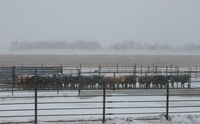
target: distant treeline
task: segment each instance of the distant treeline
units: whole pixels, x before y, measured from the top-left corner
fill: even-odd
[[[192,51],[199,51],[200,49],[200,44],[189,43],[185,44],[176,45],[167,43],[149,43],[137,42],[130,40],[132,41],[128,41],[120,42],[116,43],[110,46],[111,49],[118,50],[145,50],[156,51],[154,50],[169,51],[177,51],[181,50]]]
[[[37,41],[33,42],[23,41],[13,41],[10,48],[14,50],[22,50],[41,49],[69,49],[88,50],[97,50],[101,49],[118,50],[148,50],[152,51],[159,50],[166,51],[185,50],[192,51],[196,51],[200,50],[200,44],[196,44],[190,43],[183,45],[183,44],[179,46],[177,45],[173,45],[165,43],[150,43],[136,42],[131,40],[129,41],[125,41],[114,43],[106,48],[103,48],[101,44],[99,42],[95,41],[82,41],[80,40],[78,41],[69,42],[65,41]]]
[[[122,42],[119,42],[114,44],[110,46],[111,49],[118,50],[126,50],[124,49],[129,50],[171,50],[173,49],[170,45],[166,44],[150,43],[143,43],[131,41],[126,41]]]
[[[33,42],[23,41],[13,41],[10,48],[14,50],[20,50],[37,49],[75,49],[86,50],[90,50],[101,49],[101,45],[97,42],[87,41],[76,41],[72,42],[60,41],[37,41]]]

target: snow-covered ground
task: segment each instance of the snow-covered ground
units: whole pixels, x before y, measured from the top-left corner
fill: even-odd
[[[200,122],[200,111],[198,111],[200,108],[200,96],[170,96],[170,104],[171,108],[169,110],[170,114],[169,120],[165,120],[166,102],[165,104],[166,96],[134,96],[120,92],[114,91],[110,92],[108,97],[106,97],[106,101],[111,101],[106,103],[106,107],[110,107],[106,111],[106,124],[157,124],[199,124]],[[92,96],[82,95],[79,97],[77,91],[59,91],[59,93],[56,91],[41,91],[37,93],[39,97],[38,100],[38,116],[38,123],[45,124],[64,123],[62,124],[71,123],[66,121],[73,120],[82,120],[74,123],[77,124],[81,123],[84,124],[102,124],[102,108],[103,104],[102,102],[103,98],[101,92],[99,92],[99,96]],[[34,118],[34,91],[19,91],[14,93],[13,97],[11,92],[0,92],[0,116],[7,116],[32,115],[27,117],[11,117],[7,118],[3,117],[0,118],[0,123],[15,122],[33,122]],[[92,91],[84,91],[85,92],[90,92],[90,95],[98,91]],[[25,109],[22,111],[11,111],[15,109]],[[41,116],[43,115],[64,115],[62,116]],[[117,108],[119,107],[128,107],[126,108]],[[13,103],[19,103],[17,104],[11,104]],[[175,107],[177,106],[183,106],[181,107]],[[51,110],[45,110],[47,109],[53,109]],[[125,114],[119,114],[121,113],[127,113]],[[69,114],[75,114],[73,115],[67,115]],[[25,110],[26,109],[32,109],[30,110]],[[115,113],[113,115],[110,113]],[[191,113],[194,112],[196,111],[196,113]],[[74,108],[76,109],[69,109]]]
[[[200,124],[200,95],[190,96],[185,95],[179,96],[170,95],[169,112],[169,120],[166,120],[165,116],[166,108],[165,109],[166,103],[166,96],[162,94],[166,94],[166,89],[138,89],[134,90],[115,90],[117,91],[108,90],[107,93],[110,96],[106,97],[106,102],[106,124],[178,124]],[[71,123],[78,124],[102,124],[102,110],[103,102],[102,91],[98,90],[81,91],[81,96],[78,96],[78,92],[75,90],[69,90],[67,91],[63,90],[58,92],[56,91],[39,91],[38,94],[39,98],[38,99],[38,124],[52,124],[56,123],[71,124]],[[35,95],[33,91],[15,91],[13,96],[11,92],[0,92],[0,116],[28,116],[26,117],[0,117],[0,123],[21,122],[29,122],[34,123],[34,95]],[[170,94],[179,94],[183,93],[187,94],[189,93],[193,94],[194,93],[198,94],[200,86],[200,78],[192,78],[191,89],[170,89]],[[144,96],[149,93],[153,96]],[[18,111],[18,109],[23,109],[23,111]]]
[[[105,124],[199,124],[200,122],[200,115],[173,115],[169,117],[169,121],[168,119],[167,121],[163,115],[159,115],[157,116],[147,116],[135,117],[123,117],[107,118]],[[61,122],[63,121],[57,122],[42,122],[40,121],[37,123],[42,124],[75,124],[102,124],[102,122],[100,121],[95,121],[83,120],[84,121],[74,122]],[[92,118],[90,119],[92,120]]]
[[[0,50],[0,54],[5,55],[19,55],[17,54],[26,55],[41,55],[41,52],[44,55],[53,55],[51,54],[58,55],[65,55],[63,54],[70,55],[99,55],[97,54],[106,55],[174,55],[176,52],[176,55],[199,55],[199,53],[200,51],[196,50],[197,51],[191,51],[177,50],[173,51],[157,50],[122,50],[104,49],[99,49],[91,51],[89,50],[69,49],[59,49],[51,50],[45,49],[27,50],[11,50],[8,48],[3,48]]]

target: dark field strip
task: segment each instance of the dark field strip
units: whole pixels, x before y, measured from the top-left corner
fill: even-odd
[[[77,66],[81,64],[83,65],[98,66],[96,65],[100,64],[103,66],[114,66],[118,64],[124,66],[131,66],[135,64],[140,65],[151,65],[153,64],[165,66],[169,66],[170,64],[175,65],[183,66],[192,65],[200,65],[200,56],[198,55],[0,55],[0,64],[3,65],[7,66],[20,65],[42,65],[40,64],[47,65],[60,65]]]

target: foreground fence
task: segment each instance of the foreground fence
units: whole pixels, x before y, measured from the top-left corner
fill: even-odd
[[[35,91],[18,91],[13,95],[10,94],[10,92],[1,92],[0,101],[1,99],[0,108],[0,117],[1,123],[17,122],[20,123],[37,123],[38,121],[43,122],[65,122],[92,121],[100,121],[105,122],[107,118],[120,117],[135,117],[145,115],[160,115],[164,114],[167,120],[169,115],[180,114],[200,114],[200,94],[199,89],[194,90],[190,89],[175,89],[168,90],[166,89],[154,89],[146,90],[142,89],[132,90],[106,90],[104,87],[104,90],[84,90],[80,92],[80,94],[76,91],[60,91],[58,95],[56,91],[38,91],[36,87]]]
[[[169,119],[169,115],[176,114],[187,114],[200,113],[199,109],[200,107],[200,91],[199,87],[189,87],[189,82],[187,88],[181,89],[172,87],[169,82],[165,84],[165,88],[140,88],[137,80],[136,87],[128,88],[112,88],[108,87],[108,82],[101,83],[102,80],[97,79],[97,82],[101,84],[101,88],[84,88],[89,90],[85,90],[78,85],[73,87],[74,90],[68,86],[60,87],[56,81],[52,83],[47,82],[51,85],[54,84],[54,88],[47,89],[41,88],[38,76],[63,74],[64,75],[68,75],[70,74],[78,78],[81,84],[84,81],[79,77],[83,76],[93,75],[100,76],[111,75],[114,79],[117,74],[124,75],[135,75],[139,76],[152,75],[161,75],[165,77],[173,75],[179,75],[184,74],[189,76],[193,79],[197,79],[196,84],[198,85],[199,70],[198,66],[190,67],[160,67],[156,66],[150,67],[151,66],[145,67],[140,66],[126,67],[117,65],[116,67],[104,67],[99,65],[98,67],[84,67],[81,65],[78,67],[65,67],[61,66],[55,67],[2,67],[0,73],[0,94],[0,119],[1,123],[16,122],[23,123],[22,120],[26,123],[37,123],[38,121],[45,122],[73,122],[90,120],[91,121],[100,121],[105,122],[107,118],[118,117],[138,116],[143,115],[159,115],[164,114],[167,120]],[[26,84],[21,85],[27,87],[17,87],[16,75],[23,75],[26,74],[33,76],[33,82],[32,86],[28,88]],[[191,85],[193,85],[193,81],[192,79]]]

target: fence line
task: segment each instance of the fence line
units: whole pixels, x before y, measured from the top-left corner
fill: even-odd
[[[157,100],[153,98],[155,96],[150,96],[151,99],[147,100],[146,99],[142,100],[133,100],[135,99],[130,100],[129,97],[134,97],[138,95],[110,95],[105,93],[105,98],[103,94],[98,96],[90,95],[78,96],[78,94],[74,96],[51,96],[41,95],[37,96],[40,91],[35,91],[38,92],[36,96],[29,96],[23,97],[25,96],[0,97],[0,99],[17,99],[21,101],[23,99],[29,99],[29,101],[33,101],[35,97],[37,100],[34,102],[15,102],[9,103],[11,102],[0,103],[0,109],[1,107],[0,113],[4,112],[8,113],[5,115],[1,113],[0,118],[4,118],[4,120],[11,118],[28,118],[35,121],[36,124],[40,118],[45,117],[65,117],[69,116],[72,117],[77,116],[75,117],[90,116],[95,116],[105,123],[105,119],[110,116],[120,116],[143,115],[150,115],[154,114],[159,115],[165,113],[167,120],[167,113],[164,109],[168,108],[170,110],[168,114],[179,114],[186,113],[184,114],[191,113],[200,113],[200,111],[196,110],[200,108],[199,102],[200,104],[200,94],[189,94],[197,97],[197,99],[189,99],[185,98],[177,99],[170,99],[171,95],[169,96],[169,100],[168,102],[172,104],[167,106],[163,103],[166,103],[165,96],[161,95],[156,95],[162,97],[162,100]],[[68,98],[87,98],[90,97],[97,97],[101,99],[97,100],[88,101],[87,99],[82,101],[74,101]],[[62,101],[43,101],[44,98],[50,100],[56,98],[61,98],[67,98]],[[82,106],[77,107],[75,106],[69,107],[70,104],[76,105],[85,103],[86,107]],[[144,105],[144,103],[153,103],[156,105]],[[68,121],[74,122],[80,119],[69,120]],[[119,98],[124,98],[127,97],[127,99],[120,100]],[[183,94],[181,95],[173,95],[176,96],[186,96]],[[19,113],[13,114],[16,112],[22,112],[22,114],[18,114]],[[43,108],[41,106],[48,106],[50,107]],[[189,105],[182,105],[183,102]],[[78,113],[74,113],[75,110],[78,110]],[[116,112],[119,110],[124,110],[121,112]],[[34,105],[38,105],[34,109]],[[68,102],[64,100],[69,99]],[[9,107],[3,108],[6,106],[11,106]],[[57,113],[53,114],[55,110]],[[23,114],[25,112],[29,112],[29,113]],[[91,103],[94,106],[90,106]],[[136,105],[140,103],[140,106]],[[32,108],[29,108],[31,104]],[[65,104],[67,106],[61,106]],[[58,105],[60,107],[54,107]],[[127,113],[126,110],[130,110]],[[138,110],[135,113],[134,110]],[[37,113],[33,113],[35,110]],[[66,121],[66,118],[62,118]],[[152,111],[152,109],[155,110],[156,111]],[[47,113],[44,111],[48,111]],[[88,113],[88,111],[92,111]],[[179,110],[172,110],[177,109]]]
[[[200,112],[195,109],[200,109],[200,105],[171,105],[168,103],[177,103],[181,104],[181,102],[189,102],[191,103],[200,102],[200,100],[170,100],[170,97],[175,96],[183,96],[183,94],[171,94],[169,89],[169,83],[168,83],[164,94],[159,94],[155,95],[149,94],[150,95],[145,94],[125,95],[111,95],[107,94],[109,90],[104,82],[101,90],[102,94],[100,95],[82,95],[82,90],[79,85],[76,90],[79,93],[75,96],[59,96],[60,89],[57,86],[57,96],[49,96],[51,95],[41,96],[37,94],[40,93],[38,81],[37,76],[41,74],[40,68],[31,67],[31,71],[25,67],[22,67],[30,71],[21,71],[24,73],[28,72],[34,75],[34,81],[35,81],[34,85],[34,89],[27,90],[23,92],[34,91],[34,93],[30,96],[15,96],[13,91],[19,91],[14,86],[16,81],[15,77],[17,72],[17,67],[13,66],[7,70],[8,68],[3,67],[2,69],[0,66],[0,76],[6,74],[8,78],[11,82],[7,85],[8,87],[0,86],[6,91],[10,91],[4,88],[9,88],[10,84],[12,89],[12,96],[7,95],[5,96],[1,96],[0,99],[24,99],[30,101],[26,103],[19,102],[11,103],[1,103],[0,106],[0,118],[29,118],[31,117],[35,124],[38,122],[38,118],[45,117],[50,117],[57,116],[55,117],[73,116],[71,117],[78,116],[95,116],[100,117],[102,122],[105,123],[106,117],[111,116],[126,115],[126,116],[130,115],[134,115],[139,114],[137,115],[148,114],[158,114],[165,113],[167,121],[169,115],[174,113],[200,113]],[[135,65],[129,70],[122,70],[118,64],[116,67],[108,69],[99,65],[95,70],[89,71],[82,66],[84,65],[80,65],[80,66],[76,68],[77,74],[79,76],[86,74],[97,74],[100,76],[106,73],[113,73],[114,78],[116,73],[121,73],[142,74],[140,75],[152,73],[158,74],[156,73],[161,73],[166,76],[173,74],[177,74],[178,75],[182,73],[189,75],[192,74],[198,76],[199,71],[197,65],[194,72],[191,67],[181,69],[178,67],[164,67],[160,68],[154,65],[152,69],[149,65],[146,69],[142,66],[138,67],[139,66]],[[62,98],[80,98],[97,97],[102,100],[96,101],[75,101],[47,102],[42,101],[44,97],[47,99]],[[110,100],[110,98],[127,97],[134,97],[137,96],[160,96],[164,97],[163,100],[132,100],[133,101],[127,100]],[[80,107],[73,107],[69,108],[60,106],[62,107],[39,108],[43,105],[57,105],[60,104],[96,104],[101,107],[86,107],[88,108]],[[151,103],[155,103],[159,102],[164,104],[163,105],[155,106],[129,106],[131,105],[125,106],[110,106],[110,104],[123,103],[123,104],[128,103],[145,103],[147,102]],[[116,110],[123,109],[133,110],[140,109],[144,109],[159,109],[155,111],[137,112],[116,112]],[[173,108],[193,108],[194,110],[186,111],[188,110],[180,111],[168,111]],[[64,74],[65,68],[59,65],[59,72],[57,69],[52,73],[55,74],[59,73]],[[61,111],[61,110],[67,113],[53,113],[47,114],[43,111]],[[198,93],[192,94],[193,93],[186,94],[185,92],[184,96],[200,96]],[[81,110],[82,113],[66,112],[69,110]],[[10,112],[22,112],[22,114],[16,114],[10,115]],[[14,107],[14,109],[12,108],[6,109],[2,109],[2,105],[3,107],[7,106]],[[45,73],[48,72],[42,66],[42,68]],[[91,111],[91,113],[85,113],[85,110]],[[27,114],[23,114],[23,112],[30,112]],[[27,105],[32,105],[32,108],[29,106],[26,108]],[[25,109],[20,107],[25,106]],[[100,78],[98,82],[101,82]],[[121,90],[115,90],[116,92]],[[31,99],[34,102],[30,102]],[[94,112],[93,110],[99,110]],[[6,111],[6,114],[2,113]],[[76,121],[76,119],[73,120]]]
[[[110,66],[108,67],[99,65],[96,67],[84,67],[81,63],[79,67],[78,66],[74,68],[69,68],[61,65],[53,67],[54,66],[46,66],[42,65],[41,67],[39,66],[25,66],[19,67],[15,66],[9,67],[0,67],[0,81],[1,87],[7,88],[11,87],[10,88],[15,91],[17,79],[16,78],[17,75],[34,75],[36,69],[38,74],[39,75],[43,75],[50,76],[48,75],[67,74],[75,74],[76,76],[93,75],[103,76],[106,74],[111,74],[115,77],[116,74],[121,74],[142,76],[147,75],[164,75],[168,76],[177,75],[177,76],[182,74],[189,75],[187,76],[198,78],[200,71],[200,70],[197,65],[193,67],[189,66],[185,68],[181,68],[177,66],[172,66],[172,64],[168,67],[163,67],[157,66],[153,64],[153,66],[143,67],[145,66],[137,66],[136,64],[132,66],[121,66],[117,64],[116,66]],[[60,90],[60,86],[55,88]],[[190,87],[189,84],[188,82],[188,87]],[[71,71],[75,71],[76,72],[71,72]],[[48,84],[50,84],[49,81]]]

